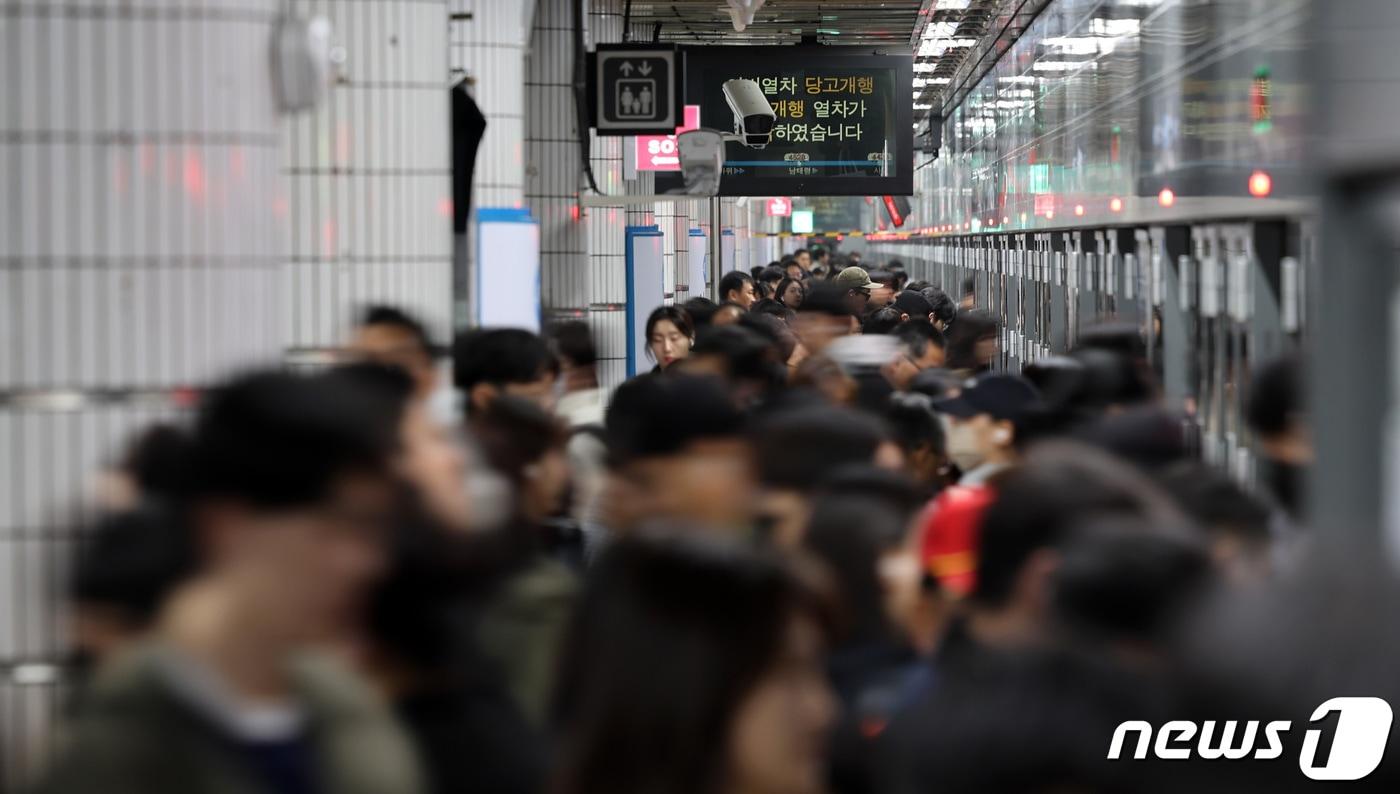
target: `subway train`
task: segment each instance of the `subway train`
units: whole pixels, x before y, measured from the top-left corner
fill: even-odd
[[[910,225],[916,229],[871,237],[875,258],[902,260],[913,278],[931,280],[955,296],[968,284],[978,306],[1003,319],[1000,357],[1009,370],[1072,348],[1084,328],[1108,321],[1138,325],[1167,400],[1186,417],[1188,436],[1203,457],[1249,482],[1254,476],[1254,454],[1242,410],[1255,366],[1296,348],[1306,319],[1305,303],[1317,236],[1306,177],[1308,108],[1305,59],[1309,8],[1303,0],[1220,0],[1174,4],[1145,0],[1063,0],[1050,5],[986,73],[950,93],[951,107],[919,162]]]

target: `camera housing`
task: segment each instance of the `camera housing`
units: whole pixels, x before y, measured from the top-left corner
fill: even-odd
[[[677,147],[686,195],[717,196],[725,157],[723,134],[713,130],[700,129],[683,132],[677,136]]]
[[[725,82],[722,87],[725,98],[734,116],[734,133],[740,137],[742,143],[750,148],[763,149],[770,141],[776,118],[776,113],[756,81],[747,79],[732,79]]]

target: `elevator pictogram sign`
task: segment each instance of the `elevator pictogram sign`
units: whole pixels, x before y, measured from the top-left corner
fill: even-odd
[[[679,93],[675,51],[670,49],[644,49],[632,48],[613,50],[600,47],[596,54],[596,126],[600,134],[670,133],[681,123],[677,111]]]

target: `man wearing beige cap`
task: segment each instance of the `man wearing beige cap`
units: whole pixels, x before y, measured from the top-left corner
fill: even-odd
[[[858,316],[863,315],[866,309],[872,292],[876,285],[870,278],[868,272],[859,267],[851,266],[842,270],[834,280],[838,287],[846,290],[847,300],[853,314]]]

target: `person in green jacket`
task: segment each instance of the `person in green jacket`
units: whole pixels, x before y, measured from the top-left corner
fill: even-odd
[[[384,534],[391,523],[394,489],[388,461],[394,445],[367,416],[364,397],[323,378],[261,372],[238,379],[210,395],[196,422],[180,504],[183,532],[137,541],[187,544],[184,572],[174,577],[149,637],[109,660],[85,694],[65,742],[39,790],[45,794],[412,794],[422,791],[416,754],[388,711],[356,676],[317,649],[344,639],[360,618],[359,603],[385,564]]]

